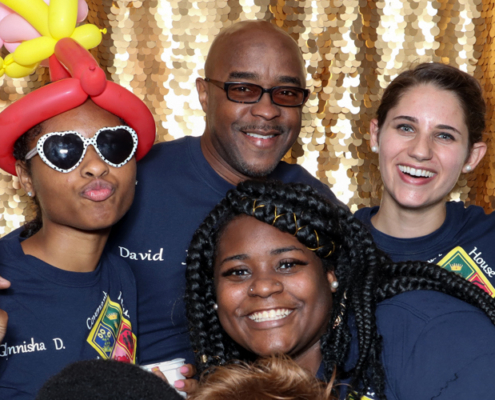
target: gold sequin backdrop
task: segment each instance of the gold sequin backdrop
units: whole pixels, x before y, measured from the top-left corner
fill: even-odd
[[[363,205],[378,204],[381,186],[376,155],[370,153],[368,127],[384,87],[399,73],[411,64],[426,61],[441,61],[458,67],[477,77],[482,83],[488,103],[488,126],[486,138],[489,150],[482,164],[471,175],[463,176],[450,197],[483,206],[489,212],[495,207],[495,141],[490,140],[495,128],[492,120],[495,101],[493,86],[495,79],[495,46],[492,39],[495,35],[494,0],[460,0],[456,1],[394,0],[381,1],[349,0],[159,0],[129,1],[87,0],[90,7],[89,22],[108,30],[101,45],[92,52],[106,71],[109,78],[129,89],[145,101],[155,116],[158,128],[158,141],[168,141],[187,135],[200,135],[204,128],[204,119],[195,90],[195,77],[204,75],[203,64],[211,42],[222,28],[240,20],[262,19],[270,21],[288,32],[298,42],[306,61],[311,97],[304,109],[303,128],[296,144],[286,156],[287,161],[302,164],[313,174],[332,187],[335,193],[354,210]],[[17,180],[6,174],[0,174],[0,236],[20,226],[29,215],[26,195],[19,187]],[[0,79],[0,110],[48,80],[47,70],[42,69],[24,80]]]

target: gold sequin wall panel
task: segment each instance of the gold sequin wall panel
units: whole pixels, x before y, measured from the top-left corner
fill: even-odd
[[[469,193],[469,199],[473,203],[484,207],[486,211],[493,211],[495,208],[495,141],[493,137],[495,130],[494,112],[495,108],[495,48],[493,38],[495,35],[495,0],[489,0],[484,2],[482,15],[486,28],[476,34],[476,43],[482,50],[482,55],[478,63],[478,67],[475,71],[475,75],[480,81],[484,89],[485,98],[487,102],[487,127],[485,136],[485,140],[488,145],[488,151],[482,162],[473,173],[469,175],[468,186],[472,189]]]
[[[92,52],[112,80],[131,90],[145,101],[154,114],[158,128],[158,141],[168,141],[187,135],[201,135],[204,129],[204,117],[195,91],[195,77],[204,76],[203,65],[211,42],[221,29],[241,20],[264,19],[286,30],[298,43],[306,61],[311,98],[304,108],[303,127],[297,142],[285,158],[289,162],[302,164],[313,174],[332,187],[339,198],[354,210],[361,206],[378,204],[380,194],[380,182],[377,157],[370,152],[368,128],[384,87],[399,73],[412,64],[424,61],[439,61],[452,64],[482,80],[493,115],[492,82],[495,70],[491,49],[493,2],[477,0],[437,1],[411,0],[407,1],[325,0],[302,1],[290,0],[188,0],[105,1],[89,0],[89,22],[108,30],[101,45]],[[493,179],[495,150],[490,142],[490,152],[481,168],[468,176],[462,176],[451,197],[482,205],[489,211],[495,199]],[[29,212],[26,195],[11,176],[2,174],[0,184],[0,236],[20,226]],[[48,78],[47,72],[42,69],[23,81],[1,78],[0,108],[4,107],[45,82]],[[493,123],[489,123],[489,132],[493,131]]]

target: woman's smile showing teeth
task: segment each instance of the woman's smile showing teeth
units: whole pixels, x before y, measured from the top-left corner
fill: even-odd
[[[272,309],[270,310],[260,311],[252,313],[253,314],[248,315],[248,318],[256,322],[261,322],[272,321],[281,319],[285,318],[293,312],[293,310],[287,309]]]
[[[435,216],[435,226],[440,227],[445,215],[445,199],[455,186],[460,174],[468,172],[478,163],[484,153],[478,145],[470,144],[470,132],[466,123],[466,115],[459,98],[454,91],[441,89],[434,84],[415,84],[400,96],[394,106],[388,110],[385,118],[381,117],[380,127],[377,118],[373,120],[370,128],[371,144],[378,152],[381,176],[384,190],[380,208],[373,218],[374,228],[390,229],[387,234],[391,236],[407,234],[402,228],[395,231],[396,224],[387,225],[385,221],[395,220],[400,217],[401,221],[418,218],[408,213],[426,209]],[[419,222],[414,229],[409,229],[407,235],[415,235],[418,231]],[[382,217],[388,209],[386,218]],[[438,210],[440,214],[435,214],[434,210]],[[425,224],[420,225],[426,230]],[[392,229],[395,233],[391,235]]]
[[[275,353],[285,353],[292,355],[312,354],[314,347],[319,351],[318,340],[325,331],[332,308],[332,297],[331,282],[335,279],[333,273],[326,271],[320,258],[311,250],[305,246],[291,233],[282,231],[268,223],[262,222],[251,216],[240,215],[228,222],[219,235],[214,268],[216,303],[215,309],[223,329],[233,340],[245,349],[255,354],[265,356]]]
[[[399,170],[403,173],[410,175],[414,177],[426,178],[430,178],[436,175],[436,173],[426,170],[407,166],[401,165],[399,165]]]

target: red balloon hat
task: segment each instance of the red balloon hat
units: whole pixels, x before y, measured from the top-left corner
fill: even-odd
[[[50,56],[50,76],[53,83],[33,91],[7,107],[0,115],[0,168],[15,176],[15,160],[13,156],[14,144],[19,137],[36,125],[50,118],[80,106],[89,98],[97,105],[124,120],[138,134],[138,145],[136,153],[136,160],[140,160],[151,148],[155,140],[156,130],[154,119],[148,107],[136,96],[128,90],[113,82],[107,80],[105,74],[89,52],[71,38],[63,38],[56,43],[54,55]]]

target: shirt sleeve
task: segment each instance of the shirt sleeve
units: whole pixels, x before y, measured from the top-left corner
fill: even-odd
[[[485,398],[492,398],[495,393],[495,380],[493,376],[493,363],[495,352],[495,327],[487,317],[478,310],[473,311],[452,312],[433,319],[426,324],[415,340],[405,340],[404,368],[399,372],[386,368],[389,375],[387,379],[398,399],[403,400],[431,399],[440,400],[459,400]]]
[[[348,209],[348,208],[343,202],[339,200],[329,187],[313,176],[303,167],[299,165],[291,165],[281,161],[273,173],[268,177],[271,179],[280,180],[285,183],[294,182],[307,184],[311,186],[322,196],[332,203],[343,208]]]

